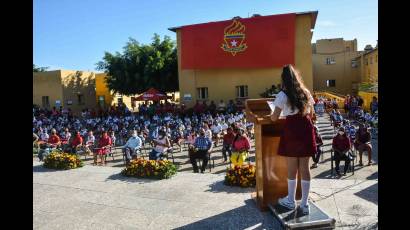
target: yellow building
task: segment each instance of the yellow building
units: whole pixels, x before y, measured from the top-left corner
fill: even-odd
[[[181,69],[181,27],[176,27],[169,30],[176,32],[177,43],[178,63],[179,85],[181,100],[188,107],[193,106],[197,100],[219,102],[221,99],[227,102],[232,99],[260,98],[260,94],[273,85],[280,84],[282,68],[226,69],[209,69],[205,70],[201,69]],[[311,40],[318,12],[314,11],[310,12],[296,13],[295,38],[295,66],[300,72],[307,87],[311,90],[313,89],[312,64],[312,57]]]
[[[89,108],[95,108],[96,106],[95,73],[82,71],[60,70],[54,70],[56,71],[38,72],[33,72],[33,103],[44,108],[60,107],[61,106],[69,108],[75,113],[78,114],[82,109]]]
[[[107,86],[105,81],[106,75],[107,77],[106,73],[96,73],[95,75],[96,95],[96,99],[99,106],[104,109],[112,105],[114,95],[110,91]]]
[[[358,89],[356,85],[360,82],[359,75],[359,69],[355,58],[361,54],[357,49],[357,40],[345,40],[342,38],[334,38],[332,39],[321,39],[312,44],[313,73],[314,91],[328,91],[340,94],[356,94]]]
[[[66,70],[53,70],[55,71],[37,72],[33,72],[33,103],[43,108],[48,108],[64,106],[63,107],[71,108],[72,112],[78,115],[81,110],[86,108],[91,109],[107,109],[113,105],[117,105],[121,103],[125,104],[129,109],[133,109],[132,102],[132,97],[137,97],[140,95],[128,96],[117,94],[110,91],[105,81],[107,74],[105,73],[100,73]],[[179,92],[167,93],[174,101],[178,102],[180,99]],[[144,102],[135,102],[135,111],[137,111],[139,104]]]
[[[369,45],[367,45],[364,52],[358,57],[356,58],[360,72],[360,82],[362,83],[366,83],[368,82],[373,83],[377,83],[378,81],[378,47],[377,45],[374,49]]]

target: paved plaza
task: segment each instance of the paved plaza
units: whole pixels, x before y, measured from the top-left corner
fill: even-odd
[[[108,167],[92,166],[90,156],[83,168],[66,171],[45,170],[37,160],[33,158],[33,207],[34,229],[281,229],[269,212],[261,213],[251,199],[252,189],[247,189],[225,186],[223,182],[227,164],[223,164],[219,146],[212,155],[216,167],[204,174],[193,174],[186,150],[175,153],[175,162],[179,167],[179,173],[169,180],[149,180],[124,177],[118,174],[124,168],[121,153],[117,153],[114,160],[110,159]],[[373,140],[375,166],[356,167],[354,176],[350,173],[339,179],[330,176],[330,149],[333,130],[326,117],[320,117],[318,126],[324,140],[324,158],[318,168],[312,170],[312,185],[310,199],[336,220],[337,229],[377,229],[378,215],[378,181],[377,140]],[[364,163],[367,163],[367,156],[364,156]]]

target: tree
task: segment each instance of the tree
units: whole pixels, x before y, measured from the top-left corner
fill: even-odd
[[[34,65],[33,63],[33,72],[44,72],[50,67],[36,67],[35,63]]]
[[[280,92],[281,86],[280,84],[276,85],[278,86],[272,85],[270,89],[266,89],[265,92],[261,93],[260,96],[264,98],[272,98],[273,96],[274,95]]]
[[[132,95],[141,93],[149,88],[153,87],[161,91],[168,92],[178,90],[178,77],[177,54],[175,43],[166,35],[162,41],[159,36],[155,33],[151,44],[143,45],[139,44],[135,39],[130,38],[124,47],[122,53],[117,52],[113,54],[105,52],[103,60],[97,63],[97,69],[102,70],[107,74],[106,82],[109,89],[117,93],[125,95]]]

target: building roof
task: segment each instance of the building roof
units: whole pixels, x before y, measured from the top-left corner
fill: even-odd
[[[376,47],[371,50],[369,51],[361,51],[359,52],[363,52],[358,56],[354,58],[357,59],[361,57],[361,56],[365,56],[379,49],[377,48],[379,47]]]
[[[299,15],[303,15],[310,14],[312,16],[311,19],[311,29],[314,29],[318,13],[318,11],[308,11],[304,12],[298,12],[294,14]],[[176,26],[178,27],[172,27],[167,29],[174,32],[176,32],[176,30],[181,28],[184,26]],[[272,15],[266,15],[264,16],[257,16],[259,17],[274,16]],[[191,24],[193,25],[206,24],[204,23],[199,23],[197,24]],[[213,21],[215,22],[228,21],[226,20],[222,20],[220,21]],[[209,23],[211,22],[206,22]],[[185,26],[187,26],[186,24]]]

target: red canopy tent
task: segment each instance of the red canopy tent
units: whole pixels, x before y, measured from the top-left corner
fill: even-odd
[[[140,101],[155,101],[164,100],[168,98],[166,94],[162,93],[159,91],[153,88],[151,88],[133,100]]]

